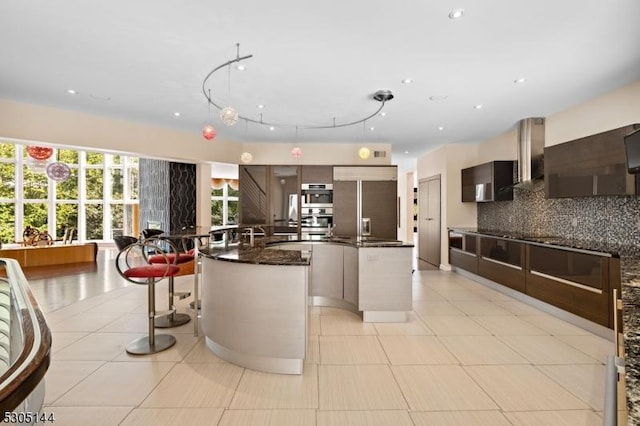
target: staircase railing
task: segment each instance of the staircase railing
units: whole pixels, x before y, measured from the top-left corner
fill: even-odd
[[[8,365],[0,370],[0,407],[3,412],[33,413],[41,410],[44,400],[44,376],[50,364],[51,334],[41,311],[18,262],[14,259],[0,258],[0,270],[7,278],[0,278],[0,348],[2,352],[2,361],[8,361]]]

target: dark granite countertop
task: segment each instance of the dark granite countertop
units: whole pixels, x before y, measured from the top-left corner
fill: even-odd
[[[449,227],[452,232],[469,233],[514,239],[536,244],[547,244],[555,248],[590,251],[595,253],[620,257],[621,271],[621,298],[623,302],[623,326],[625,357],[625,369],[628,424],[640,424],[640,247],[558,237],[538,236],[530,236],[493,230],[479,230],[475,228],[461,227]]]
[[[302,239],[295,236],[280,235],[268,237],[256,237],[252,246],[243,241],[238,244],[232,245],[227,248],[215,248],[200,250],[203,255],[214,259],[242,263],[276,265],[310,265],[310,258],[300,251],[294,250],[278,250],[276,245],[286,243],[326,243],[350,245],[358,248],[383,247],[413,247],[413,245],[404,243],[400,241],[395,241],[373,238],[339,237],[306,238]]]

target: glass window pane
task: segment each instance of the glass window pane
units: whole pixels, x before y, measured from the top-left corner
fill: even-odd
[[[126,157],[128,158],[128,162],[129,164],[133,164],[138,165],[139,161],[139,158],[135,157]]]
[[[14,144],[4,143],[0,143],[0,158],[13,159],[15,158],[15,152],[16,152]]]
[[[112,233],[111,237],[125,235],[131,235],[129,234],[125,234],[124,217],[124,206],[121,204],[111,204],[111,223]]]
[[[59,239],[63,237],[67,228],[78,228],[78,204],[60,203],[56,205],[56,238]],[[77,232],[75,235],[77,236]]]
[[[119,155],[112,155],[112,159],[111,160],[112,164],[122,164],[122,157]]]
[[[100,153],[88,152],[86,154],[86,163],[89,165],[99,165],[103,164],[104,160],[104,154]]]
[[[25,203],[23,208],[24,220],[23,227],[25,228],[28,226],[35,228],[42,232],[47,232],[48,214],[48,205],[43,203]]]
[[[211,225],[223,225],[223,200],[216,200],[211,202]]]
[[[35,173],[24,165],[23,170],[24,175],[23,180],[23,199],[48,199],[48,179],[46,175],[42,173]]]
[[[129,199],[134,200],[138,199],[139,178],[138,169],[136,168],[128,168],[129,178],[129,193],[128,195]]]
[[[211,196],[214,197],[214,196],[221,197],[223,196],[223,189],[212,189],[211,192]]]
[[[123,169],[110,169],[111,181],[111,195],[112,199],[117,200],[123,200]]]
[[[231,186],[228,186],[228,196],[231,197],[238,197],[239,193],[239,191],[235,189],[231,188]]]
[[[238,216],[238,202],[236,201],[228,201],[228,213],[227,224],[237,224]]]
[[[0,198],[15,198],[15,164],[11,163],[0,163]]]
[[[103,200],[103,169],[86,169],[86,198],[89,200]]]
[[[74,150],[64,149],[60,149],[59,148],[58,153],[57,161],[63,162],[69,164],[69,165],[74,164],[78,165],[78,162],[79,152]]]
[[[56,199],[61,200],[78,200],[78,168],[71,168],[71,173],[69,178],[65,181],[57,182],[56,187]]]
[[[0,203],[0,241],[3,243],[9,243],[15,241],[15,209],[13,203]]]
[[[86,220],[85,224],[86,228],[87,240],[99,240],[103,239],[103,204],[88,204],[85,206]]]

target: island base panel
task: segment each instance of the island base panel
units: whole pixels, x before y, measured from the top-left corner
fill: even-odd
[[[268,357],[242,353],[235,351],[218,344],[208,337],[206,337],[206,344],[209,349],[220,358],[228,362],[254,370],[272,373],[282,374],[301,375],[303,372],[304,359],[292,359]]]
[[[393,323],[403,323],[407,321],[407,311],[363,311],[363,322]]]

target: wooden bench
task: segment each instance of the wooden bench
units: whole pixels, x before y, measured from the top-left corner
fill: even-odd
[[[51,246],[32,246],[0,249],[0,258],[9,258],[16,259],[22,268],[71,264],[90,262],[95,263],[98,249],[97,243],[86,243],[84,244],[50,245]]]

